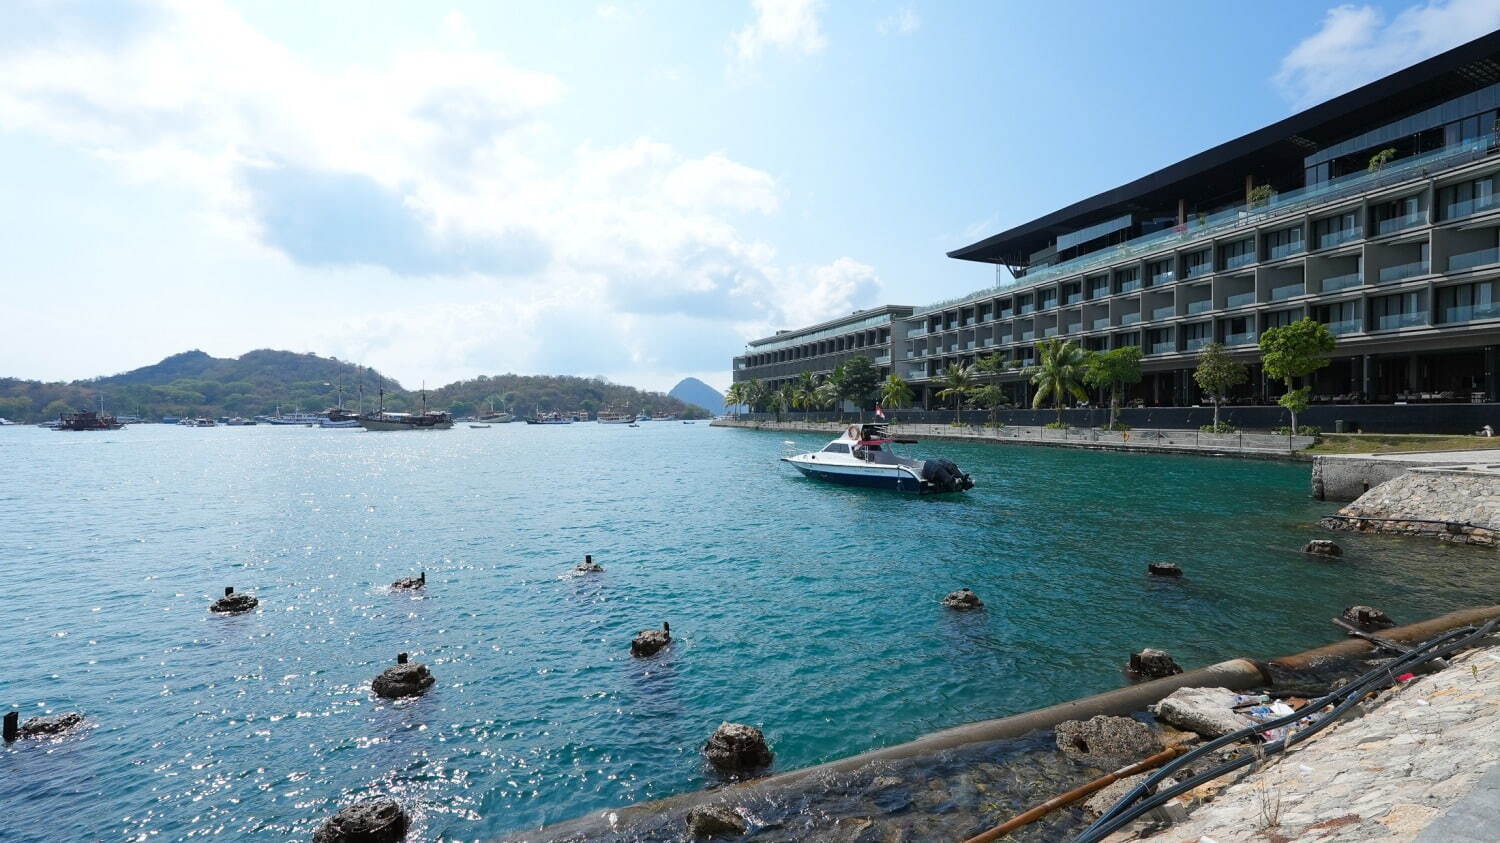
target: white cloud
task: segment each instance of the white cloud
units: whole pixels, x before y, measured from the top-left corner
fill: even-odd
[[[1388,21],[1382,11],[1369,5],[1344,4],[1327,10],[1321,28],[1291,50],[1282,60],[1274,81],[1288,99],[1298,106],[1309,106],[1355,88],[1496,29],[1500,27],[1500,0],[1434,0],[1408,7]]]
[[[727,363],[738,338],[822,319],[871,304],[880,282],[873,268],[845,257],[817,267],[784,266],[772,245],[747,235],[735,223],[741,213],[776,214],[785,191],[772,175],[719,153],[693,156],[649,136],[618,146],[562,145],[546,115],[567,97],[561,81],[478,49],[469,22],[456,12],[438,22],[440,47],[400,52],[373,66],[328,68],[311,64],[259,32],[221,2],[170,0],[153,5],[152,24],[130,38],[0,48],[0,131],[24,131],[109,162],[133,184],[193,191],[214,231],[252,253],[277,256],[284,271],[315,285],[345,284],[351,272],[389,277],[406,295],[376,302],[355,285],[339,319],[286,317],[282,341],[269,323],[263,345],[309,339],[323,351],[431,382],[495,371],[628,372],[704,371]],[[815,4],[763,2],[752,41],[809,52],[821,48]]]
[[[893,14],[881,19],[876,26],[878,32],[882,35],[908,35],[914,32],[920,27],[921,21],[919,16],[909,7],[904,7]]]
[[[741,65],[753,63],[769,50],[810,55],[820,52],[827,46],[819,19],[822,8],[822,0],[752,0],[756,15],[753,22],[732,37],[736,56]]]

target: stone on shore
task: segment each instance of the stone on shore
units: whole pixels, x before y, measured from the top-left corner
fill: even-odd
[[[1214,739],[1251,725],[1249,721],[1234,712],[1232,707],[1235,703],[1236,693],[1226,688],[1181,688],[1148,709],[1158,720],[1183,730],[1194,732],[1207,739]]]
[[[1161,737],[1151,726],[1128,717],[1098,715],[1086,721],[1072,720],[1059,723],[1055,729],[1056,745],[1065,755],[1074,758],[1125,760],[1138,760],[1160,751],[1162,747]]]
[[[737,836],[744,834],[747,828],[743,819],[727,806],[715,805],[713,806],[699,806],[692,809],[687,817],[688,831],[689,835],[696,838],[700,837]]]
[[[372,681],[372,690],[379,696],[392,699],[420,695],[436,682],[425,664],[415,663],[399,663],[388,668]]]
[[[1126,676],[1134,680],[1151,680],[1183,673],[1182,669],[1167,652],[1151,648],[1147,648],[1131,655],[1125,670]]]
[[[669,645],[671,640],[669,623],[664,622],[662,630],[647,630],[639,632],[632,641],[631,648],[632,655],[638,657],[647,657],[655,654]]]
[[[1333,558],[1342,556],[1343,552],[1341,547],[1336,543],[1330,540],[1316,539],[1308,542],[1303,548],[1303,552],[1307,554]]]
[[[216,613],[235,614],[251,611],[258,606],[258,599],[252,595],[243,593],[235,593],[231,591],[213,603],[209,610]]]
[[[967,588],[963,588],[947,595],[942,601],[942,605],[950,609],[961,611],[977,610],[985,606],[976,593]]]
[[[758,729],[748,725],[724,722],[713,734],[703,749],[703,753],[711,765],[720,772],[734,774],[752,772],[768,767],[772,763],[773,755],[762,732]]]
[[[1382,611],[1376,608],[1362,605],[1347,607],[1342,614],[1342,619],[1366,632],[1392,628],[1397,624]]]
[[[83,715],[74,711],[55,715],[31,717],[19,726],[18,736],[23,739],[45,737],[63,733],[82,723]]]
[[[1182,577],[1183,573],[1180,567],[1174,563],[1158,562],[1148,563],[1148,572],[1151,576],[1170,578],[1177,578]]]
[[[409,823],[409,819],[404,809],[393,799],[375,799],[356,803],[345,807],[324,822],[314,835],[314,843],[397,843],[405,838]]]

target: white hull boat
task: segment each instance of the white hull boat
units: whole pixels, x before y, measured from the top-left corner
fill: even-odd
[[[849,425],[842,436],[830,442],[822,450],[781,458],[806,476],[832,483],[926,494],[966,491],[974,486],[973,479],[950,461],[939,459],[922,460],[897,455],[891,447],[895,444],[911,444],[916,441],[892,439],[883,424]]]

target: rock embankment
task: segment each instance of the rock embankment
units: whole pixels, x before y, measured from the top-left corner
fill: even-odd
[[[1500,466],[1476,466],[1442,468],[1417,468],[1374,487],[1334,515],[1323,519],[1319,523],[1328,529],[1361,532],[1432,536],[1447,541],[1494,547],[1500,546]]]

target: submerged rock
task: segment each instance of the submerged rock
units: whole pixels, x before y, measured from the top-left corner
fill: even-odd
[[[1155,771],[1148,771],[1118,780],[1093,794],[1082,805],[1084,811],[1094,818],[1106,812]],[[1177,780],[1168,776],[1157,785],[1158,789],[1166,789],[1175,785]]]
[[[258,600],[252,595],[241,593],[235,593],[233,587],[226,587],[224,596],[215,601],[210,607],[210,611],[217,613],[235,614],[253,610],[258,604]]]
[[[1369,606],[1357,605],[1346,608],[1341,615],[1342,619],[1366,632],[1390,628],[1397,626],[1395,622],[1381,610]]]
[[[633,656],[641,657],[652,656],[670,644],[671,640],[669,623],[664,622],[662,630],[646,630],[638,633],[631,644],[631,652]]]
[[[1166,651],[1148,648],[1131,655],[1125,670],[1126,675],[1133,680],[1147,680],[1161,678],[1182,673],[1182,669]]]
[[[942,601],[942,605],[948,608],[962,611],[973,610],[983,608],[984,604],[974,592],[966,587],[947,595]]]
[[[398,663],[388,668],[372,681],[372,690],[379,696],[392,699],[422,694],[436,682],[425,664],[417,663],[408,663],[404,653],[398,657]]]
[[[748,725],[724,722],[713,734],[703,749],[703,754],[714,768],[725,773],[741,773],[757,771],[772,764],[773,755],[762,732],[758,729]]]
[[[697,806],[689,812],[687,820],[689,834],[694,837],[736,836],[744,834],[747,828],[743,819],[726,805]]]
[[[392,582],[391,588],[396,589],[418,589],[425,588],[426,581],[425,574],[425,570],[417,577],[405,577]]]
[[[1170,578],[1180,578],[1183,574],[1181,568],[1177,565],[1173,563],[1161,562],[1152,562],[1148,564],[1148,572],[1151,576]]]
[[[1233,711],[1237,694],[1226,688],[1181,688],[1148,709],[1155,716],[1162,721],[1183,730],[1194,732],[1205,738],[1214,739],[1246,727],[1251,723]]]
[[[574,568],[574,572],[579,574],[598,573],[603,572],[604,568],[593,560],[591,555],[586,555],[584,561],[577,564]]]
[[[1302,551],[1307,554],[1332,558],[1342,556],[1343,552],[1341,547],[1332,540],[1317,539],[1307,542]]]
[[[404,839],[409,825],[409,818],[399,803],[391,799],[376,799],[357,803],[347,806],[325,821],[313,836],[314,843],[395,843]]]
[[[1056,745],[1064,754],[1074,758],[1129,760],[1138,760],[1162,750],[1161,736],[1149,725],[1127,717],[1099,715],[1085,721],[1073,720],[1060,723],[1055,728]]]
[[[18,737],[24,739],[45,737],[60,734],[72,729],[83,722],[83,715],[75,712],[67,712],[62,714],[32,717],[20,725],[18,732]]]

